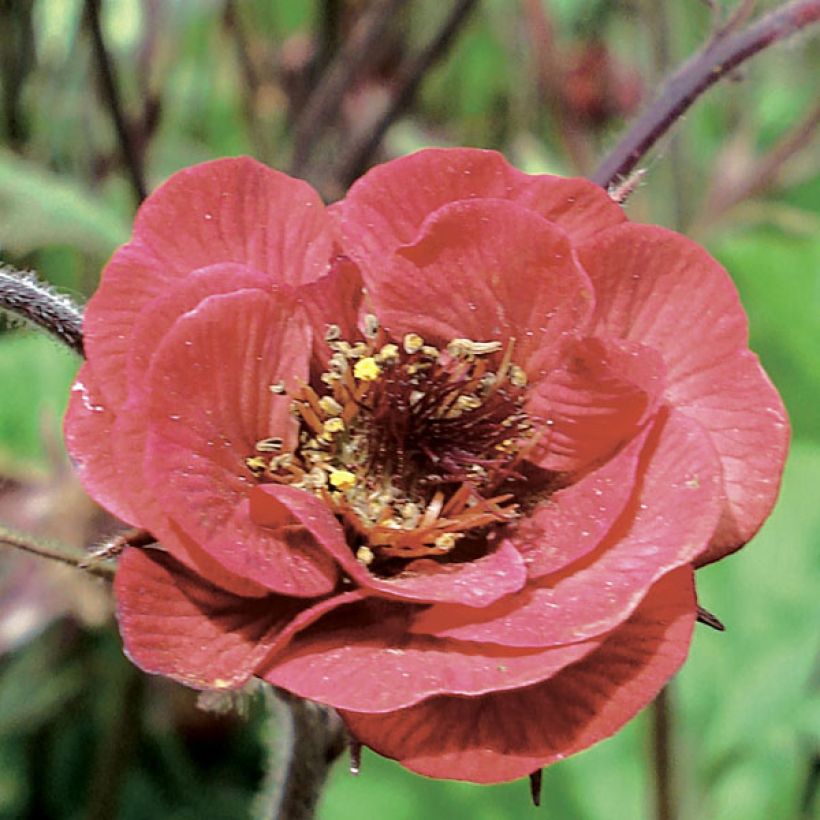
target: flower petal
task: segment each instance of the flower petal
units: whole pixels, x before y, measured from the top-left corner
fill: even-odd
[[[345,711],[341,714],[353,736],[382,755],[399,760],[404,766],[423,775],[485,783],[497,783],[522,777],[610,736],[651,701],[682,664],[688,651],[694,622],[695,604],[691,568],[683,567],[659,581],[627,622],[614,631],[597,650],[544,682],[521,689],[475,697],[437,697],[387,715]]]
[[[596,335],[621,337],[653,347],[662,354],[667,368],[666,400],[706,428],[722,460],[726,506],[716,537],[702,561],[714,560],[740,547],[755,533],[775,502],[788,441],[788,423],[781,400],[748,348],[747,322],[735,288],[725,270],[701,248],[683,236],[654,226],[624,225],[606,231],[584,246],[580,256],[596,288]]]
[[[545,646],[583,640],[612,629],[628,617],[653,583],[671,570],[693,560],[708,541],[720,515],[720,466],[708,437],[695,422],[674,411],[666,419],[660,418],[642,454],[638,483],[626,509],[595,550],[564,569],[527,586],[523,591],[481,611],[439,604],[418,615],[412,630],[440,637],[525,647]]]
[[[400,247],[392,260],[383,259],[379,274],[364,273],[366,287],[381,321],[396,338],[413,331],[442,344],[459,337],[485,341],[515,342],[512,358],[533,375],[552,366],[563,341],[583,332],[592,310],[592,290],[586,276],[577,263],[566,234],[536,214],[516,204],[501,199],[463,201],[442,207],[428,220],[415,244]]]
[[[606,228],[624,221],[624,213],[600,187],[580,178],[568,179],[547,175],[527,175],[510,166],[501,154],[491,151],[466,148],[447,149],[433,148],[420,151],[373,168],[352,186],[345,199],[335,207],[346,251],[369,273],[376,274],[399,246],[414,242],[421,227],[430,214],[450,203],[461,200],[488,198],[512,200],[560,226],[576,241],[581,241]]]
[[[522,588],[527,579],[524,561],[510,542],[503,540],[494,551],[479,559],[464,563],[440,564],[434,561],[415,561],[402,573],[391,578],[380,578],[372,574],[354,556],[346,540],[344,530],[325,503],[307,491],[285,485],[263,484],[254,488],[250,494],[251,517],[257,524],[273,528],[274,532],[291,528],[295,521],[302,525],[351,578],[365,589],[384,597],[422,603],[450,602],[469,607],[487,606],[505,596]]]
[[[414,608],[372,598],[363,602],[334,611],[331,618],[322,619],[292,639],[283,652],[273,654],[260,669],[260,675],[268,681],[300,696],[340,708],[371,713],[385,713],[417,703],[426,698],[441,694],[473,695],[518,688],[546,678],[593,651],[601,642],[594,640],[540,650],[516,650],[494,645],[442,640],[411,634],[407,628]]]
[[[163,551],[128,548],[120,558],[115,583],[118,622],[128,657],[145,672],[165,675],[193,687],[236,688],[245,683],[268,652],[282,629],[304,608],[304,601],[290,597],[269,595],[263,598],[245,598],[234,595],[202,579]]]
[[[135,526],[141,526],[138,508],[132,504],[132,497],[122,479],[122,463],[126,455],[118,451],[113,434],[116,417],[104,397],[94,370],[89,362],[85,362],[78,372],[72,388],[64,421],[65,442],[75,470],[84,488],[96,501],[118,518]]]
[[[524,558],[529,578],[539,578],[563,568],[595,549],[623,512],[634,492],[640,456],[646,441],[648,431],[644,431],[601,467],[589,473],[574,483],[555,492],[516,525],[509,538]]]
[[[281,380],[306,379],[311,336],[290,301],[259,290],[247,290],[210,297],[178,320],[159,345],[149,373],[150,425],[145,460],[145,478],[157,488],[157,497],[165,513],[188,536],[228,570],[284,594],[312,596],[328,593],[335,584],[337,571],[331,558],[310,545],[280,540],[251,521],[246,498],[254,482],[244,460],[254,454],[256,441],[275,435],[283,438],[287,447],[295,432],[287,395],[272,395],[269,386]]]
[[[561,367],[555,369],[533,386],[528,397],[526,411],[531,417],[544,420],[549,424],[548,432],[535,454],[529,458],[544,469],[566,472],[578,471],[604,459],[624,442],[632,438],[641,426],[656,410],[664,385],[664,366],[661,356],[650,348],[634,343],[587,338],[571,346]]]
[[[126,400],[127,381],[124,363],[131,344],[131,329],[147,302],[162,294],[173,280],[186,276],[193,270],[223,262],[239,263],[268,276],[272,283],[298,285],[313,281],[324,273],[334,248],[330,220],[317,193],[304,182],[271,169],[245,156],[207,162],[178,172],[149,196],[136,215],[132,241],[118,250],[106,267],[98,290],[89,302],[84,319],[86,351],[98,370],[107,398],[116,405]]]

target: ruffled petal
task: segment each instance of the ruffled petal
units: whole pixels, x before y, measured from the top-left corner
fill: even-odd
[[[495,550],[481,558],[471,562],[440,564],[432,560],[414,561],[399,575],[389,578],[380,578],[372,574],[354,556],[346,540],[344,530],[326,505],[311,493],[285,485],[263,484],[254,488],[250,495],[252,520],[259,525],[271,528],[274,533],[291,529],[296,522],[309,532],[314,542],[332,556],[347,575],[363,588],[383,597],[421,603],[450,602],[469,607],[487,606],[524,586],[527,576],[523,559],[510,542],[502,540]]]
[[[664,367],[662,358],[656,351],[636,343],[588,338],[570,346],[561,367],[549,372],[529,393],[526,410],[532,418],[541,420],[548,426],[538,448],[529,458],[544,469],[565,472],[575,472],[602,461],[626,441],[632,438],[657,408],[664,386]]]
[[[438,344],[462,337],[483,341],[500,341],[504,346],[514,339],[513,359],[533,376],[549,370],[558,358],[562,344],[585,330],[592,308],[592,287],[576,260],[566,234],[536,214],[516,204],[499,199],[457,202],[440,208],[426,223],[416,243],[400,247],[392,260],[384,259],[378,273],[364,272],[365,284],[377,314],[389,331],[397,338],[414,331]]]
[[[666,573],[693,560],[701,552],[713,532],[720,514],[720,465],[708,437],[695,422],[676,412],[660,420],[643,450],[637,483],[629,504],[596,549],[568,567],[529,585],[521,592],[480,611],[438,604],[418,615],[412,630],[445,638],[497,643],[517,647],[537,647],[583,640],[610,630],[629,617],[650,586]]]
[[[567,487],[556,491],[517,525],[509,538],[524,559],[529,579],[536,579],[555,572],[576,561],[596,548],[622,514],[635,490],[640,457],[649,431],[644,431],[605,464]]]
[[[487,198],[506,199],[516,202],[562,227],[574,241],[581,241],[606,228],[626,220],[623,212],[600,187],[580,178],[568,179],[547,175],[530,176],[515,169],[498,152],[466,148],[442,149],[432,147],[373,168],[352,186],[345,199],[335,207],[345,248],[366,271],[376,274],[399,246],[414,242],[427,217],[443,206],[456,201]]]
[[[109,401],[119,405],[127,396],[127,381],[124,363],[131,344],[131,329],[147,302],[161,295],[174,280],[188,275],[192,271],[219,263],[238,263],[267,276],[272,283],[296,286],[315,280],[325,272],[334,247],[331,223],[317,193],[303,181],[291,178],[246,157],[215,160],[182,170],[153,192],[138,211],[131,242],[117,251],[104,272],[99,288],[88,304],[84,320],[86,349],[89,359],[95,363]]]
[[[653,699],[686,659],[696,610],[691,568],[683,567],[659,581],[627,622],[614,631],[598,649],[544,682],[521,689],[475,697],[437,697],[387,715],[345,711],[341,715],[354,737],[381,754],[396,759],[404,766],[423,775],[483,783],[495,783],[516,779],[582,750],[613,734]]]
[[[103,395],[96,375],[90,363],[85,362],[80,369],[72,387],[64,422],[65,441],[74,469],[88,494],[115,516],[134,526],[143,526],[139,509],[132,504],[133,497],[123,473],[128,453],[119,451],[113,433],[116,417]]]
[[[371,598],[364,602],[333,611],[332,617],[321,620],[295,637],[283,652],[272,655],[260,670],[260,677],[300,696],[339,708],[383,714],[417,703],[425,698],[441,694],[474,695],[518,688],[546,678],[593,651],[601,642],[594,640],[534,651],[513,650],[495,645],[442,640],[409,634],[407,627],[413,608]]]
[[[263,598],[246,598],[234,595],[202,579],[163,551],[128,548],[120,558],[114,586],[117,602],[117,617],[126,652],[131,660],[144,671],[167,676],[192,687],[203,688],[235,688],[244,685],[273,645],[279,633],[304,607],[303,601],[289,597],[270,595]]]
[[[311,335],[290,301],[259,290],[248,290],[207,298],[199,307],[179,318],[162,341],[153,359],[148,381],[150,425],[145,458],[145,477],[156,489],[157,499],[168,517],[203,550],[231,572],[284,594],[315,596],[329,592],[335,585],[337,572],[332,558],[299,540],[280,540],[251,521],[246,498],[254,482],[244,460],[254,454],[257,441],[274,435],[283,438],[286,447],[293,443],[295,428],[287,395],[273,395],[269,386],[283,379],[289,385],[306,378]]]
[[[622,225],[601,234],[581,249],[581,259],[596,288],[596,334],[620,337],[653,347],[662,354],[667,370],[666,400],[702,425],[709,434],[722,460],[726,505],[716,537],[701,561],[712,561],[742,546],[756,531],[773,506],[777,495],[788,442],[788,421],[781,400],[748,348],[747,322],[735,288],[726,271],[699,246],[679,234],[654,226]]]

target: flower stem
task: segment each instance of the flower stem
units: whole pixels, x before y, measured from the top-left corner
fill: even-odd
[[[673,125],[701,94],[752,56],[777,42],[797,33],[820,20],[820,0],[791,0],[738,33],[722,30],[670,78],[656,99],[629,130],[591,176],[592,181],[607,188],[634,169],[649,150]]]
[[[111,565],[100,562],[88,565],[85,563],[89,557],[85,551],[52,541],[46,541],[27,534],[20,533],[0,525],[0,545],[15,548],[38,556],[70,565],[107,580],[113,580],[114,570]]]
[[[314,817],[321,790],[331,764],[342,752],[346,746],[346,733],[339,717],[333,710],[318,704],[295,697],[265,684],[263,689],[268,715],[265,738],[269,759],[262,787],[256,798],[252,813],[255,820],[309,820]]]
[[[84,355],[82,331],[82,314],[80,308],[66,297],[55,293],[32,275],[22,273],[8,266],[0,265],[0,310],[11,313],[46,330],[64,344],[80,355]]]
[[[670,687],[666,686],[659,694],[651,706],[651,731],[652,735],[651,752],[654,768],[655,804],[655,820],[676,820],[677,816],[676,803],[674,797],[674,784],[672,760],[672,704]]]

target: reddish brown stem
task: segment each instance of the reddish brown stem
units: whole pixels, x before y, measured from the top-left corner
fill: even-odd
[[[591,176],[591,180],[605,188],[631,172],[656,142],[663,136],[702,93],[745,61],[762,50],[806,28],[820,19],[820,0],[793,0],[760,19],[742,31],[717,36],[671,77],[657,98],[629,130]]]

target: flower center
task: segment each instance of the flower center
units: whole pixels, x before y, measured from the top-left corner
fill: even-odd
[[[505,352],[501,343],[453,339],[443,351],[426,343],[417,333],[408,333],[399,344],[389,339],[373,316],[367,316],[364,341],[352,343],[341,339],[338,327],[331,326],[326,337],[332,353],[317,390],[307,384],[291,394],[293,414],[301,421],[298,442],[294,452],[282,452],[282,439],[266,439],[256,444],[259,454],[245,462],[260,480],[283,483],[309,490],[324,500],[348,529],[358,559],[367,565],[378,559],[430,557],[448,554],[464,536],[516,518],[517,507],[511,494],[499,491],[504,483],[518,476],[516,466],[534,441],[532,425],[523,410],[527,380],[524,371],[511,361],[512,343]]]

